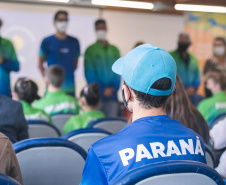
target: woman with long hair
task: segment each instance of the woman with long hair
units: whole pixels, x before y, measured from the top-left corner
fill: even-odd
[[[177,75],[176,80],[176,88],[172,95],[169,97],[165,105],[166,112],[170,117],[179,121],[185,125],[187,127],[193,130],[200,135],[203,139],[205,143],[209,143],[209,129],[207,124],[203,117],[199,112],[196,107],[192,104],[187,94],[186,93],[182,83],[179,77]]]

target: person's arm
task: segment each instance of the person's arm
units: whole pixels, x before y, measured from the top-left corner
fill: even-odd
[[[195,67],[194,78],[193,83],[193,87],[195,88],[196,92],[199,86],[201,81],[200,80],[200,73],[198,64],[198,60],[194,57],[195,62],[196,60]]]
[[[19,62],[17,58],[15,50],[13,45],[10,41],[7,49],[10,54],[10,57],[9,58],[5,58],[1,57],[0,63],[1,63],[2,68],[10,72],[11,71],[15,71],[15,72],[19,71],[20,67]]]
[[[19,128],[17,138],[18,141],[22,140],[27,139],[29,138],[28,129],[28,125],[26,120],[24,116],[23,109],[21,104],[19,104],[19,106],[17,108],[17,122],[19,126]]]
[[[80,183],[80,185],[97,185],[95,184],[102,185],[106,185],[108,184],[107,177],[104,167],[101,162],[100,160],[93,150],[92,147],[90,147],[86,161],[85,166],[83,171],[83,175],[82,179]]]
[[[77,48],[76,52],[75,65],[74,64],[75,69],[73,70],[76,70],[78,66],[78,60],[81,53],[80,52],[80,45],[78,40],[76,40],[75,44],[75,48]]]
[[[42,75],[43,77],[44,75],[44,70],[45,72],[44,63],[46,60],[46,51],[45,53],[46,48],[45,50],[46,45],[46,41],[44,40],[43,40],[40,47],[39,56],[39,60],[38,67]]]
[[[2,133],[1,135],[2,135],[0,139],[1,139],[0,144],[1,155],[0,156],[1,157],[0,162],[0,173],[2,173],[16,180],[20,183],[23,184],[22,176],[21,173],[20,169],[15,152],[12,147],[12,145],[9,139],[5,136],[4,137]]]

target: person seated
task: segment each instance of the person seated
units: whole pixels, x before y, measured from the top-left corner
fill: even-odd
[[[0,133],[0,169],[0,173],[3,174],[4,174],[16,180],[22,185],[23,183],[22,177],[19,164],[14,150],[10,141],[9,138],[4,135],[5,134]]]
[[[38,86],[32,80],[25,78],[19,78],[16,83],[14,88],[14,92],[12,92],[12,96],[14,100],[19,101],[21,102],[23,109],[24,114],[27,121],[32,120],[44,121],[47,122],[52,123],[52,120],[50,116],[42,110],[37,109],[32,107],[31,105],[35,100],[40,99],[39,95],[38,94]]]
[[[43,110],[48,114],[51,115],[65,113],[79,114],[79,108],[78,101],[73,97],[68,95],[63,91],[61,89],[61,85],[63,84],[64,80],[64,72],[62,68],[56,65],[52,65],[46,69],[45,74],[45,79],[47,86],[47,93],[44,97],[39,100],[36,100],[33,105],[33,107]]]
[[[27,121],[26,120],[23,113],[23,109],[21,103],[18,102],[13,100],[12,99],[2,95],[0,95],[0,132],[4,133],[13,143],[22,140],[27,139],[29,138]]]
[[[199,103],[198,108],[198,109],[203,116],[204,118],[207,122],[209,126],[213,120],[221,114],[226,112],[226,94],[224,90],[225,88],[225,75],[221,74],[223,73],[213,72],[209,72],[211,73],[207,74],[206,81],[207,82],[206,87],[210,90],[213,95],[214,96],[205,99]]]
[[[200,136],[192,130],[187,128],[180,122],[169,117],[166,113],[164,106],[170,94],[173,92],[176,78],[176,63],[169,53],[164,50],[149,44],[145,44],[135,48],[126,55],[115,62],[112,68],[114,72],[122,76],[124,83],[122,89],[123,102],[130,112],[133,112],[132,123],[117,133],[104,138],[95,143],[90,147],[86,161],[80,185],[92,185],[96,184],[101,185],[110,184],[114,183],[117,179],[125,175],[127,172],[149,164],[173,160],[181,161],[179,160],[196,161],[206,163],[204,142]]]
[[[81,114],[73,116],[68,120],[63,129],[63,134],[69,132],[73,130],[82,128],[86,128],[90,122],[104,117],[104,113],[100,111],[97,111],[100,98],[99,89],[99,85],[96,83],[92,83],[83,88],[80,94],[79,104],[83,112]]]
[[[167,100],[165,106],[166,112],[171,118],[179,121],[185,126],[193,130],[197,133],[203,138],[204,142],[208,144],[210,140],[209,133],[209,128],[206,122],[203,117],[197,109],[191,102],[186,92],[180,79],[178,75],[177,74],[176,81],[176,88],[172,94]]]

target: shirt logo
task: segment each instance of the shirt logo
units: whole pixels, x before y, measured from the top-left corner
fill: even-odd
[[[69,53],[70,49],[69,51],[69,48],[61,48],[60,51],[60,53]]]
[[[202,148],[201,145],[199,137],[197,136],[196,142],[196,146],[194,149],[193,141],[192,139],[188,139],[188,144],[184,139],[180,139],[179,142],[180,146],[176,145],[173,140],[169,140],[167,144],[167,151],[165,151],[165,147],[161,142],[157,142],[149,143],[150,147],[148,149],[142,144],[137,145],[137,149],[135,154],[135,151],[131,148],[126,148],[122,150],[119,151],[119,154],[124,167],[125,166],[129,165],[129,160],[130,160],[135,157],[136,157],[136,162],[140,161],[144,158],[150,159],[162,157],[169,157],[173,154],[178,155],[176,156],[183,155],[187,155],[188,152],[193,155],[197,155],[200,154],[204,157],[204,153]],[[150,151],[152,151],[152,156],[150,152]]]
[[[215,109],[225,109],[226,107],[226,102],[222,103],[216,103],[215,105]]]

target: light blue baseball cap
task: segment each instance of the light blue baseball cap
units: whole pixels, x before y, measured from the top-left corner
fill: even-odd
[[[124,57],[122,57],[115,62],[112,67],[113,72],[114,72],[122,76],[122,77],[128,86],[137,91],[156,96],[165,96],[169,95],[173,92],[175,84],[176,74],[177,73],[176,64],[172,56],[166,51],[160,48],[154,46],[150,44],[144,44],[137,47],[132,50]],[[151,87],[155,82],[162,78],[169,78],[172,83],[170,89],[166,90],[158,90]]]

